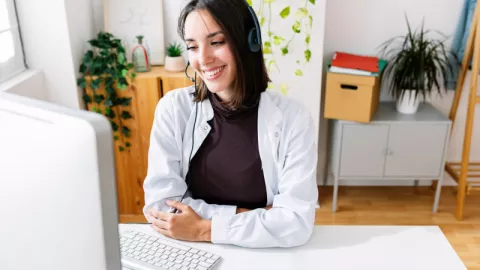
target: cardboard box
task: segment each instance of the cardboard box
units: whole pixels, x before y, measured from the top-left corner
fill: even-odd
[[[375,114],[378,106],[380,93],[381,75],[373,76],[357,75],[327,72],[326,91],[325,95],[324,118],[346,120],[360,122],[370,122]]]

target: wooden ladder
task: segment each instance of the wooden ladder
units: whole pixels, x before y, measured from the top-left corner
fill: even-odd
[[[445,168],[448,173],[458,184],[456,215],[457,220],[463,220],[464,216],[464,207],[466,194],[476,187],[471,185],[480,184],[480,167],[480,162],[470,162],[470,154],[472,138],[475,110],[475,106],[480,103],[480,97],[477,93],[477,84],[480,68],[480,5],[476,5],[473,18],[471,24],[469,35],[464,56],[461,65],[461,70],[458,76],[458,81],[456,87],[454,100],[451,108],[449,117],[452,122],[451,131],[452,132],[461,96],[466,74],[472,58],[473,62],[471,73],[470,87],[463,145],[462,158],[460,162],[447,162]],[[479,180],[475,181],[470,179],[479,178]]]

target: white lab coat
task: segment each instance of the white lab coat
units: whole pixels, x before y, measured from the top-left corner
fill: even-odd
[[[258,132],[259,152],[261,158],[267,193],[267,205],[272,205],[271,210],[257,209],[236,215],[236,206],[208,204],[202,200],[194,199],[188,196],[183,201],[195,210],[202,218],[211,220],[211,239],[213,243],[231,244],[239,246],[256,248],[269,247],[289,247],[301,245],[308,241],[313,230],[318,193],[316,180],[317,160],[317,150],[314,125],[310,114],[299,102],[270,91],[262,92],[258,115]],[[195,104],[192,99],[194,88],[192,86],[168,92],[159,102],[156,109],[151,134],[148,158],[148,171],[144,184],[145,200],[144,215],[151,206],[161,211],[168,211],[167,199],[180,200],[187,187],[185,180],[188,170],[188,161],[192,144],[192,128],[195,116]],[[207,122],[215,115],[208,99],[199,103],[195,131],[194,148],[192,158],[211,129]]]

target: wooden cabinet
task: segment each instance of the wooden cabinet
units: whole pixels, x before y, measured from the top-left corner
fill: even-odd
[[[128,139],[132,146],[128,150],[120,151],[118,142],[116,142],[115,153],[115,164],[117,184],[118,204],[118,209],[121,222],[146,222],[142,211],[144,204],[143,182],[146,176],[148,161],[148,153],[150,134],[154,118],[154,114],[157,103],[167,92],[175,89],[192,85],[192,82],[187,78],[183,72],[168,72],[164,70],[163,66],[155,66],[150,72],[142,73],[138,73],[130,89],[123,91],[117,91],[120,97],[132,97],[130,106],[124,109],[130,112],[132,118],[121,121],[130,128],[131,134]],[[102,87],[96,90],[98,95],[106,90]],[[89,104],[88,109],[90,109],[97,104]],[[91,89],[85,89],[91,93]],[[116,112],[117,116],[122,113]]]
[[[339,181],[345,179],[372,180],[428,180],[439,179],[443,176],[446,152],[451,122],[448,117],[443,115],[430,104],[423,104],[417,113],[410,115],[398,113],[395,108],[395,103],[385,102],[380,104],[373,120],[368,123],[360,123],[349,121],[333,120],[333,134],[331,138],[332,156],[331,161],[334,178],[333,211],[336,211]],[[438,202],[434,201],[434,213]]]

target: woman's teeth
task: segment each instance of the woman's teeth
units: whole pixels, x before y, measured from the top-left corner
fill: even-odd
[[[216,75],[218,73],[223,70],[224,67],[221,67],[217,69],[212,71],[206,71],[204,72],[206,75],[211,77]]]

